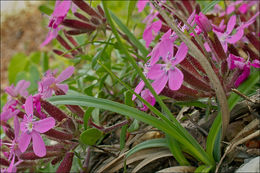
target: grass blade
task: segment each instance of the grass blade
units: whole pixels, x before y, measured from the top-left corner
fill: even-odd
[[[218,134],[221,129],[221,114],[220,112],[214,121],[208,135],[206,146],[206,151],[213,159],[214,157],[215,156],[220,155],[220,151],[219,146],[220,146],[220,142]],[[238,89],[241,93],[246,94],[250,91],[259,80],[260,73],[257,71],[250,75],[250,76],[247,80],[238,87]],[[232,93],[229,98],[228,101],[229,110],[232,110],[239,100],[240,98],[241,97],[234,93]]]
[[[118,17],[117,17],[112,13],[111,12],[111,16],[118,26],[128,37],[135,46],[136,44],[136,46],[140,51],[142,53],[143,57],[146,57],[147,56],[149,52],[148,51],[144,46],[129,30],[126,25],[123,24]]]

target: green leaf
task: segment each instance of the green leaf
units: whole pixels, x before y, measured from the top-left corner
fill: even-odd
[[[141,150],[149,148],[159,147],[163,147],[167,148],[168,147],[167,142],[165,138],[161,138],[157,139],[154,139],[148,140],[137,145],[127,152],[126,157],[126,159],[133,154]]]
[[[139,121],[135,119],[132,123],[127,130],[128,132],[132,132],[138,129],[139,127]]]
[[[146,113],[132,107],[105,99],[91,97],[89,96],[68,95],[64,95],[62,96],[55,96],[48,99],[48,100],[54,104],[58,104],[65,105],[67,104],[72,105],[85,106],[94,107],[119,113],[128,117],[134,118],[138,120],[153,126],[154,127],[168,134],[177,140],[183,145],[187,146],[188,150],[193,154],[193,156],[197,158],[205,163],[210,164],[211,162],[208,158],[208,157],[204,151],[201,147],[197,147],[196,144],[191,143],[179,133],[178,129],[174,126],[170,125],[169,124],[154,117]]]
[[[129,21],[135,8],[137,1],[138,0],[131,0],[130,2],[129,0],[128,7],[128,15],[126,24],[128,27]]]
[[[15,79],[17,74],[25,69],[27,62],[28,61],[26,55],[22,53],[18,53],[12,57],[10,63],[8,67],[8,76],[9,82],[10,84],[15,82]]]
[[[208,3],[208,4],[202,11],[203,14],[205,14],[209,11],[217,4],[222,1],[218,0],[213,0],[212,2]]]
[[[125,92],[124,93],[125,98],[124,103],[127,105],[133,107],[134,105],[134,101],[132,99],[133,94],[129,91],[127,91]]]
[[[46,52],[42,53],[42,64],[43,72],[46,72],[49,68],[49,58]]]
[[[177,101],[173,104],[175,104],[183,106],[193,106],[203,108],[207,108],[208,106],[208,104],[198,101]],[[217,109],[219,107],[215,106],[211,106],[211,108]]]
[[[127,130],[127,125],[125,125],[121,128],[120,137],[120,150],[122,150],[125,146],[125,142]]]
[[[122,23],[118,17],[111,12],[111,16],[116,23],[119,27],[128,37],[135,46],[139,49],[143,56],[144,57],[146,57],[147,56],[149,52],[147,50],[139,40],[131,33],[127,27],[128,26],[126,26]],[[146,61],[146,58],[144,58],[142,59]]]
[[[49,16],[52,14],[53,10],[45,5],[40,5],[38,8],[41,12],[47,14]]]
[[[125,54],[127,59],[132,65],[145,83],[147,87],[153,95],[167,116],[167,117],[160,112],[156,109],[153,109],[156,113],[163,121],[160,121],[160,128],[157,124],[151,125],[158,128],[159,129],[172,136],[177,140],[184,145],[188,146],[190,147],[187,147],[193,155],[195,157],[203,162],[207,164],[214,165],[215,165],[214,159],[210,158],[200,145],[189,133],[186,129],[184,129],[172,114],[171,112],[156,93],[152,86],[148,80],[144,75],[142,71],[138,65],[136,63],[135,59],[129,54],[127,49],[123,43],[122,43],[117,30],[111,18],[110,13],[108,10],[107,6],[107,2],[103,0],[102,2],[107,19],[111,27],[113,33],[117,40],[119,44],[120,50]],[[137,119],[146,123],[148,123],[141,119],[141,117],[139,117],[135,119]],[[162,122],[167,126],[163,126],[164,130],[161,129]],[[168,131],[169,129],[173,129],[174,133],[171,132],[173,131]],[[154,107],[148,104],[150,109]],[[137,97],[140,98],[142,97]],[[144,101],[143,102],[146,104]]]
[[[31,83],[30,88],[29,86],[29,91],[34,91],[38,89],[38,81],[40,81],[40,74],[38,70],[38,67],[36,65],[32,64],[29,66],[29,72],[30,76],[29,79]]]
[[[92,111],[96,108],[93,107],[89,107],[86,111],[83,118],[84,126],[85,131],[88,127],[88,121],[92,114]]]
[[[102,138],[102,132],[97,129],[93,128],[89,128],[91,129],[88,129],[81,133],[80,138],[80,139],[84,144],[88,145],[92,146],[90,145],[95,145],[97,141],[101,136]]]
[[[186,165],[190,165],[190,164],[185,157],[182,152],[178,141],[175,140],[175,139],[168,135],[166,135],[166,139],[168,146],[168,147],[176,160],[177,160],[179,164],[183,166]]]
[[[206,152],[210,155],[211,159],[217,156],[216,160],[220,154],[220,149],[217,147],[215,146],[220,146],[219,134],[221,130],[221,122],[222,124],[221,118],[221,114],[219,111],[219,113],[215,119],[210,129],[209,134],[207,139],[206,148]],[[259,80],[260,73],[257,71],[253,73],[252,73],[246,81],[241,84],[238,88],[238,90],[242,93],[246,95],[254,86]],[[240,98],[241,97],[234,93],[232,93],[229,98],[228,100],[229,110],[232,110],[239,100]]]
[[[213,167],[211,166],[206,165],[202,165],[200,166],[196,169],[194,173],[209,173],[210,171]]]

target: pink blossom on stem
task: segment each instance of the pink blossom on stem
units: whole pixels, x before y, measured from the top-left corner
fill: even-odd
[[[145,7],[148,2],[149,4],[149,0],[139,0],[137,3],[138,12],[142,12]]]
[[[141,92],[141,97],[152,105],[152,106],[155,105],[156,101],[154,97],[152,95],[148,89],[146,89]],[[147,111],[148,109],[147,104],[146,106],[143,102],[143,107],[140,109],[143,111]]]
[[[157,21],[151,24],[150,26],[146,27],[146,28],[143,34],[143,38],[146,42],[146,47],[148,48],[150,44],[155,37],[157,35],[161,28],[162,24],[163,23],[159,20],[160,21]]]
[[[152,51],[148,56],[151,56],[150,63],[151,67],[152,66],[157,63],[159,59],[161,59],[166,60],[168,55],[172,55],[173,54],[173,50],[174,42],[177,38],[176,36],[175,38],[175,34],[172,34],[170,29],[161,37],[161,41],[154,47]]]
[[[200,11],[199,15],[197,15],[195,16],[195,20],[197,24],[202,30],[204,32],[208,32],[212,31],[212,26],[210,22],[206,16],[201,12]]]
[[[232,54],[230,54],[227,60],[229,69],[232,70],[236,68],[238,68],[243,71],[242,72],[240,76],[239,76],[235,82],[235,87],[238,87],[243,81],[247,79],[250,74],[250,66],[257,68],[260,68],[260,62],[259,60],[255,60],[251,63],[248,58],[247,62],[244,58],[236,56]]]
[[[25,115],[20,127],[21,131],[21,135],[18,142],[21,152],[25,152],[29,145],[32,138],[33,144],[33,150],[36,155],[40,157],[42,157],[46,155],[46,148],[43,140],[41,136],[40,137],[40,133],[44,133],[51,129],[55,126],[55,119],[51,117],[47,118],[37,121],[33,119],[33,98],[31,95],[26,99],[25,106],[24,104],[25,109],[26,115]]]
[[[13,156],[12,160],[8,168],[1,169],[1,173],[13,173],[17,171],[17,168],[16,167],[23,161],[21,160],[17,161],[19,162],[14,163],[15,161],[15,156]]]
[[[9,96],[14,97],[18,97],[19,95],[25,97],[29,96],[28,95],[27,89],[30,85],[30,82],[24,80],[20,80],[17,84],[15,88],[14,85],[12,85],[8,87],[5,88],[5,91]]]
[[[48,26],[50,29],[48,34],[45,40],[41,45],[41,47],[45,46],[46,45],[58,35],[58,31],[62,29],[63,28],[59,26],[62,22],[66,16],[70,8],[72,3],[71,0],[63,0],[62,2],[59,0],[57,0],[55,6],[55,8],[51,16],[50,15],[50,20]],[[74,7],[73,9],[75,9]]]
[[[225,52],[227,52],[228,44],[228,43],[233,44],[240,40],[243,37],[244,33],[244,29],[242,28],[237,28],[237,30],[235,34],[233,35],[231,35],[236,23],[236,17],[237,16],[233,15],[228,22],[226,31],[223,33],[216,31],[215,32],[219,39]]]
[[[179,47],[179,48],[175,56],[173,58],[173,54],[169,54],[168,58],[164,60],[167,64],[155,64],[155,65],[151,67],[150,71],[148,73],[148,78],[154,80],[153,84],[152,85],[158,95],[162,90],[163,90],[167,83],[168,81],[169,88],[172,90],[178,90],[181,86],[183,82],[184,77],[182,72],[175,66],[182,61],[183,61],[186,56],[188,51],[188,47],[183,42]]]
[[[46,74],[42,80],[42,81],[39,82],[38,91],[41,94],[42,98],[47,98],[51,97],[54,91],[58,89],[61,89],[65,94],[68,90],[68,85],[66,84],[62,84],[60,83],[71,77],[74,72],[74,68],[75,67],[71,66],[66,69],[56,78],[53,75],[50,71],[47,71]]]

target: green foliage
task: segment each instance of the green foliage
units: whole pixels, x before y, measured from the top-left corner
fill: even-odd
[[[90,128],[81,133],[80,138],[80,139],[84,144],[89,145],[91,146],[96,144],[97,140],[102,137],[102,132],[95,128]]]
[[[206,148],[207,153],[213,158],[217,161],[219,160],[219,156],[221,155],[220,150],[220,143],[221,139],[220,135],[221,127],[221,113],[219,113],[215,119],[210,129],[209,134],[207,139]],[[238,88],[239,91],[244,94],[248,94],[252,88],[256,85],[259,80],[260,73],[257,71],[253,73],[252,73],[246,81],[241,84]],[[232,93],[229,98],[228,100],[229,110],[231,111],[239,100],[240,98],[241,97],[234,93]]]
[[[15,82],[16,77],[18,73],[24,71],[26,67],[28,59],[27,61],[27,59],[26,55],[22,53],[18,53],[12,57],[9,64],[8,69],[8,76],[9,82],[10,84]]]

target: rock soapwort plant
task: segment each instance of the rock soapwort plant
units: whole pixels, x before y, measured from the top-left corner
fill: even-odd
[[[219,166],[221,151],[220,141],[225,138],[230,119],[230,112],[239,99],[231,90],[237,89],[245,93],[256,84],[259,77],[258,68],[260,68],[259,53],[260,48],[259,13],[256,9],[259,5],[259,1],[236,1],[220,6],[218,1],[212,1],[202,8],[202,3],[198,1],[164,1],[150,0],[129,1],[128,21],[136,5],[140,16],[145,11],[147,16],[143,22],[146,26],[142,34],[142,39],[138,39],[114,13],[109,1],[103,1],[95,7],[83,0],[57,0],[52,13],[49,18],[49,32],[41,47],[45,46],[55,39],[60,43],[59,49],[53,49],[53,53],[66,59],[75,66],[69,66],[57,76],[58,70],[47,70],[37,85],[38,90],[34,92],[28,92],[31,83],[22,79],[14,86],[13,84],[5,89],[8,99],[1,112],[1,125],[4,134],[1,140],[1,158],[2,172],[9,172],[38,171],[48,163],[55,167],[56,172],[69,172],[75,169],[82,172],[90,172],[91,149],[99,149],[114,157],[121,157],[99,146],[113,130],[121,128],[120,143],[120,149],[129,147],[124,143],[128,137],[130,129],[137,125],[139,121],[152,126],[165,134],[165,138],[148,141],[138,145],[130,150],[124,155],[126,160],[131,155],[143,148],[164,146],[168,148],[180,166],[190,166],[194,172],[214,172]],[[190,103],[203,98],[213,101],[218,108],[218,114],[208,133],[206,146],[202,146],[177,119],[170,107],[163,99],[167,98],[176,102],[183,101]],[[124,120],[113,125],[103,125],[99,118],[108,111],[126,116]],[[92,58],[85,49],[88,44],[95,46],[96,55]],[[126,91],[122,102],[123,93],[115,89],[119,82],[123,88],[118,90]],[[98,35],[107,36],[105,40],[100,41]],[[73,168],[77,160],[79,167]],[[85,83],[92,84],[84,88]],[[82,37],[87,38],[83,44]],[[132,64],[127,67],[121,64]],[[92,69],[84,70],[86,66]],[[91,73],[96,75],[87,77]],[[130,78],[131,73],[135,75]],[[190,161],[195,160],[196,164]]]

